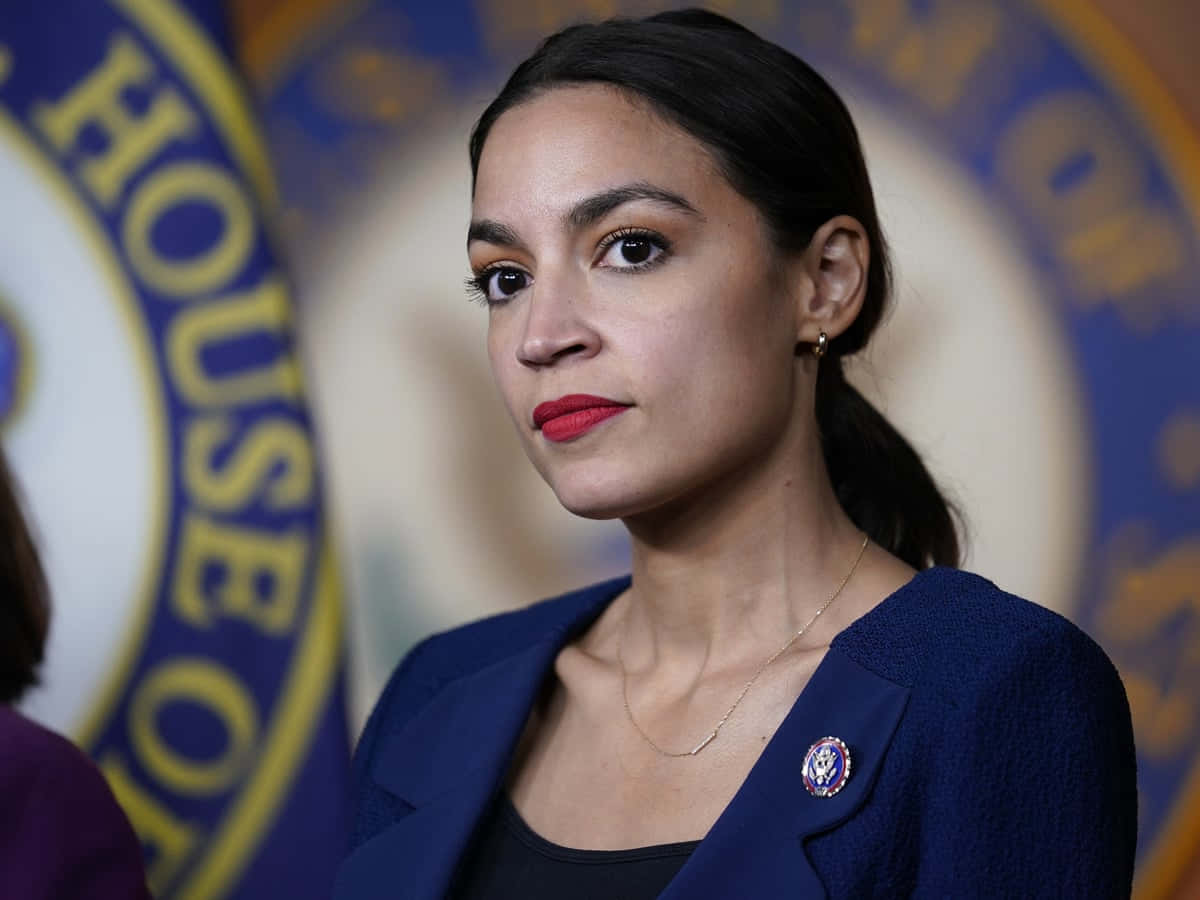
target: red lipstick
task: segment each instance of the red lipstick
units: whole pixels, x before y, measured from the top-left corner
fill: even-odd
[[[579,394],[572,394],[538,405],[533,412],[533,423],[549,441],[562,442],[578,437],[603,421],[628,409],[629,405],[598,396]]]

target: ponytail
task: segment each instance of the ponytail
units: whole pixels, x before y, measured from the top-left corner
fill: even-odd
[[[845,379],[840,357],[829,356],[821,360],[816,387],[816,414],[826,466],[839,503],[853,522],[875,542],[918,570],[933,565],[957,566],[960,562],[960,549],[955,520],[957,513],[943,496],[915,450],[873,405]]]

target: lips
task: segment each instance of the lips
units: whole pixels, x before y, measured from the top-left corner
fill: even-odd
[[[628,409],[629,405],[606,398],[592,395],[573,394],[540,404],[533,411],[534,424],[548,440],[559,442],[577,437],[604,421]]]

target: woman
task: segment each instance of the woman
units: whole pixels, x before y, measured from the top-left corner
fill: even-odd
[[[0,453],[0,657],[0,847],[0,895],[27,900],[136,900],[150,897],[145,883],[141,846],[98,769],[72,743],[22,716],[11,707],[36,680],[36,670],[42,659],[50,616],[46,584],[35,547],[23,519],[7,464]]]
[[[1097,646],[1062,618],[960,571],[953,515],[912,448],[842,377],[842,358],[861,350],[880,321],[890,288],[886,253],[856,132],[842,102],[816,73],[790,54],[716,14],[688,11],[567,29],[549,39],[517,69],[472,133],[471,286],[489,310],[488,352],[496,381],[531,460],[568,510],[592,518],[620,517],[631,535],[633,575],[431,638],[402,662],[376,708],[356,752],[359,809],[354,849],[339,874],[338,897],[669,897],[1124,896],[1130,892],[1135,834],[1134,756],[1128,709],[1119,677]]]

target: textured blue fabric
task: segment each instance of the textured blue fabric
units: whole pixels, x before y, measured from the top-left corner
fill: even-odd
[[[979,576],[941,568],[927,570],[835,637],[830,650],[736,796],[661,897],[666,898],[791,897],[1124,897],[1130,894],[1136,833],[1135,759],[1128,706],[1118,674],[1098,646],[1063,617],[1003,592]],[[443,897],[474,827],[502,782],[517,737],[560,648],[587,627],[629,580],[619,579],[432,637],[412,651],[392,676],[360,740],[355,760],[356,820],[354,848],[339,872],[336,898]],[[855,766],[845,788],[833,798],[811,798],[801,785],[800,764],[808,745],[829,733],[849,743]]]

